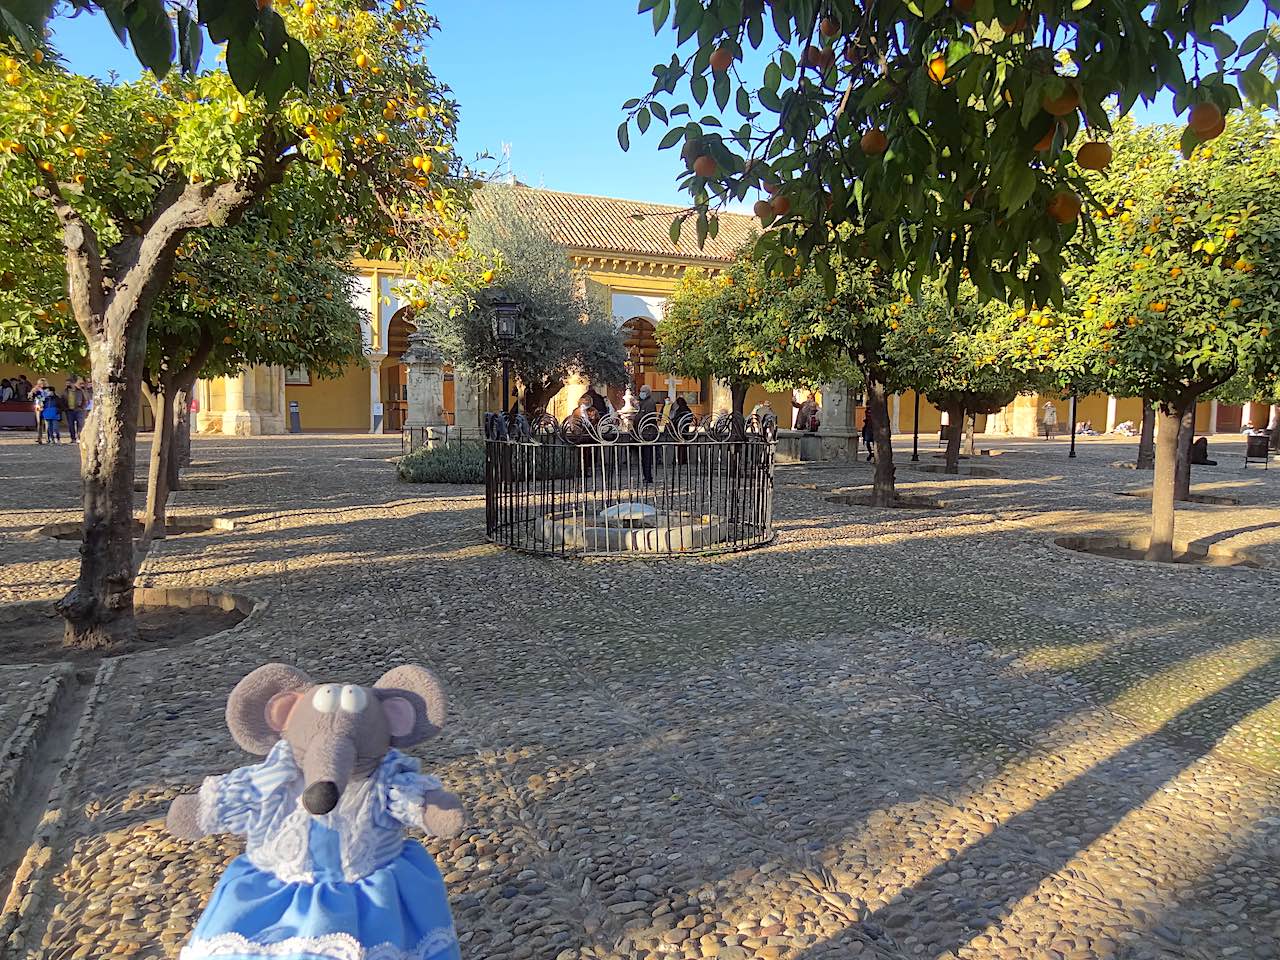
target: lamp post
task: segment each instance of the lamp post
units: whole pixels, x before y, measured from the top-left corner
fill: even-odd
[[[1077,404],[1077,398],[1074,392],[1070,398],[1070,441],[1069,458],[1076,458],[1076,452],[1075,448],[1076,442],[1076,426]]]
[[[520,310],[520,303],[500,294],[493,298],[492,305],[494,316],[494,334],[502,355],[502,401],[504,414],[508,413],[510,402],[510,349],[517,336]]]
[[[919,462],[918,448],[919,428],[920,396],[917,389],[914,393],[913,437],[913,450],[911,458],[912,462]]]

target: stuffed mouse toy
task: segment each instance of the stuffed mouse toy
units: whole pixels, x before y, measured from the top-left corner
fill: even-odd
[[[459,960],[460,954],[441,874],[422,845],[403,836],[407,825],[447,838],[460,832],[465,819],[457,797],[443,790],[440,780],[420,773],[418,761],[395,750],[436,736],[444,724],[446,702],[441,684],[431,672],[413,664],[390,669],[373,687],[315,682],[292,666],[274,663],[259,667],[238,683],[228,699],[226,717],[232,736],[247,752],[266,756],[263,762],[205,779],[198,794],[176,797],[166,819],[172,833],[190,839],[223,832],[247,836],[246,853],[229,864],[179,959],[283,960]]]

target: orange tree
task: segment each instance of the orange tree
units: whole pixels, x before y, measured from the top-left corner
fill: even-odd
[[[788,274],[773,273],[759,253],[744,251],[728,271],[716,278],[691,271],[667,303],[665,320],[658,326],[661,365],[685,376],[715,376],[729,382],[734,391],[735,409],[740,413],[749,383],[783,386],[838,380],[864,386],[877,450],[872,502],[887,507],[896,497],[887,396],[901,386],[895,360],[886,349],[899,294],[890,277],[874,265],[833,260],[830,288],[818,271],[794,265]]]
[[[1050,332],[1058,323],[1051,308],[1040,310],[1010,309],[998,300],[979,305],[972,286],[962,285],[958,304],[952,304],[939,284],[926,285],[919,300],[908,295],[901,306],[891,309],[891,335],[886,349],[903,384],[927,396],[934,405],[948,413],[950,427],[945,455],[945,471],[958,474],[961,438],[965,417],[999,412],[1019,394],[1051,385],[1055,341]]]
[[[667,301],[663,318],[654,331],[660,347],[658,366],[677,375],[694,378],[714,377],[729,385],[734,413],[744,414],[746,394],[752,383],[778,390],[802,385],[812,387],[838,375],[823,323],[835,302],[809,272],[783,277],[769,275],[762,262],[744,251],[723,272],[687,271]]]
[[[715,230],[715,211],[728,202],[753,200],[763,222],[776,226],[759,239],[762,252],[785,273],[796,260],[812,260],[831,286],[831,253],[877,260],[886,271],[908,274],[914,293],[926,277],[942,277],[953,300],[966,267],[981,295],[1060,302],[1064,252],[1077,240],[1082,206],[1090,197],[1081,171],[1106,163],[1102,144],[1075,152],[1058,149],[1084,127],[1104,133],[1111,125],[1110,102],[1121,117],[1162,90],[1172,90],[1176,111],[1188,111],[1187,148],[1219,134],[1224,113],[1242,104],[1237,85],[1255,102],[1274,106],[1277,38],[1261,28],[1237,44],[1225,31],[1247,6],[1240,0],[1198,0],[1193,4],[1062,0],[889,0],[859,5],[850,0],[713,0],[702,3],[640,0],[657,31],[670,25],[676,49],[669,61],[654,66],[651,91],[627,102],[618,140],[627,149],[632,131],[666,125],[659,148],[680,147],[686,167],[680,183],[689,193],[700,239]],[[1189,77],[1179,54],[1194,49],[1194,69]]]
[[[1171,557],[1179,448],[1186,463],[1192,430],[1190,422],[1197,400],[1241,376],[1265,394],[1280,370],[1280,337],[1276,333],[1280,279],[1280,142],[1275,125],[1250,112],[1227,124],[1225,133],[1211,146],[1200,147],[1187,159],[1178,154],[1180,132],[1167,127],[1127,129],[1117,136],[1112,171],[1093,188],[1103,205],[1097,263],[1072,270],[1077,315],[1071,335],[1091,346],[1099,370],[1119,385],[1116,391],[1151,399],[1155,406],[1158,424],[1149,558],[1166,560]]]
[[[141,64],[163,79],[176,58],[184,73],[193,74],[199,67],[206,32],[218,44],[226,43],[231,60],[252,56],[261,66],[250,74],[241,72],[235,81],[244,93],[282,90],[292,86],[305,89],[309,79],[304,46],[289,36],[285,22],[272,8],[272,0],[202,0],[197,4],[160,0],[72,0],[67,4],[76,15],[100,10],[123,45],[127,41]],[[39,45],[57,0],[0,0],[0,46],[12,44],[40,60],[44,54]]]
[[[332,218],[358,220],[366,245],[384,257],[414,262],[440,245],[461,260],[459,170],[453,149],[457,113],[445,87],[432,75],[420,53],[435,21],[418,7],[395,0],[387,7],[346,0],[309,0],[279,10],[289,31],[306,39],[306,49],[289,47],[308,63],[306,91],[275,85],[263,93],[241,94],[232,79],[256,76],[268,63],[256,47],[241,50],[221,69],[189,77],[117,85],[69,73],[50,51],[39,58],[11,52],[0,94],[0,208],[24,211],[27,231],[59,239],[60,269],[40,255],[45,246],[0,251],[0,275],[49,271],[58,281],[58,299],[8,312],[0,321],[33,333],[50,310],[68,312],[86,340],[95,404],[81,449],[85,521],[80,576],[59,607],[67,621],[69,643],[110,646],[136,634],[133,615],[132,488],[135,452],[134,435],[152,308],[173,274],[178,249],[192,232],[232,225],[267,194],[294,164],[310,164],[328,178],[327,203]]]

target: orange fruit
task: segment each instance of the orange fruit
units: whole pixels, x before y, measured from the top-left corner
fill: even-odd
[[[272,5],[273,0],[257,0],[257,8],[260,12],[264,10]]]
[[[1187,126],[1203,138],[1205,134],[1213,130],[1223,119],[1223,113],[1215,103],[1204,102],[1193,106],[1188,116]]]
[[[1085,169],[1100,171],[1106,168],[1111,162],[1113,155],[1112,149],[1108,144],[1100,142],[1088,142],[1081,146],[1076,156],[1076,161],[1078,165]]]
[[[821,47],[810,44],[803,51],[801,59],[802,65],[816,67],[820,65],[823,52]]]
[[[1233,297],[1229,302],[1229,306],[1233,308],[1240,308],[1243,304],[1243,300],[1238,297]]]
[[[358,68],[363,69],[369,64],[369,57],[363,52],[356,55],[355,62]]]
[[[31,59],[33,63],[38,65],[42,63],[45,56],[43,51],[39,49],[34,49],[31,55]]]
[[[1214,126],[1203,132],[1198,132],[1197,135],[1202,142],[1212,140],[1221,135],[1225,129],[1225,117],[1220,117],[1218,121]],[[1203,154],[1206,158],[1211,155],[1210,151],[1206,149]]]
[[[1045,96],[1042,100],[1042,108],[1052,115],[1061,117],[1072,113],[1079,107],[1079,96],[1073,88],[1067,87],[1062,94],[1056,97]]]
[[[823,36],[829,39],[838,36],[841,31],[839,22],[831,17],[825,17],[820,24],[820,31]]]
[[[1158,301],[1150,303],[1150,307],[1154,312],[1161,313],[1165,312],[1167,309],[1167,305],[1165,302]]]
[[[492,282],[495,276],[495,272],[491,269],[488,269],[483,272],[482,276],[483,282],[487,284]]]
[[[55,168],[52,162],[47,160],[39,162],[38,167],[46,173],[51,174],[54,172]]]
[[[59,126],[59,132],[68,137],[73,136],[76,132],[76,126],[69,122],[68,123],[64,123]]]
[[[721,46],[714,51],[710,56],[709,63],[712,70],[716,72],[724,72],[729,69],[733,61],[733,53],[727,46]]]
[[[773,216],[773,209],[771,203],[763,198],[754,203],[753,210],[754,215],[763,222],[769,219]]]
[[[879,156],[887,150],[888,140],[884,132],[878,129],[872,129],[863,134],[860,141],[861,150],[869,156]]]
[[[695,174],[701,177],[708,178],[715,175],[717,168],[716,160],[707,154],[701,154],[694,160],[693,167]]]
[[[17,86],[22,82],[22,78],[20,74],[16,72],[11,72],[6,74],[4,79],[7,84],[11,86]]]
[[[1050,217],[1060,224],[1067,224],[1075,221],[1080,213],[1082,205],[1079,197],[1072,192],[1064,190],[1054,193],[1047,207],[1047,211]]]
[[[782,216],[789,212],[791,208],[791,201],[784,195],[777,195],[772,201],[770,206],[773,213],[778,216]]]
[[[232,109],[229,115],[229,118],[232,124],[237,124],[243,119],[244,115],[239,109]]]
[[[301,7],[301,11],[304,16],[313,16],[316,10],[316,4],[310,0],[306,0]]]
[[[423,174],[429,174],[433,168],[433,160],[429,157],[421,157],[422,162],[420,168]]]
[[[940,83],[945,79],[947,71],[947,65],[945,57],[939,55],[930,60],[928,66],[928,71],[931,78],[935,82]]]

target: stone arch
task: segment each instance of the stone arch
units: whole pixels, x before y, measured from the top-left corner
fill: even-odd
[[[407,367],[401,359],[408,348],[408,338],[417,329],[411,307],[403,306],[394,313],[388,321],[384,344],[387,355],[379,369],[379,398],[383,405],[383,432],[398,433],[402,429],[407,411],[408,389]]]

